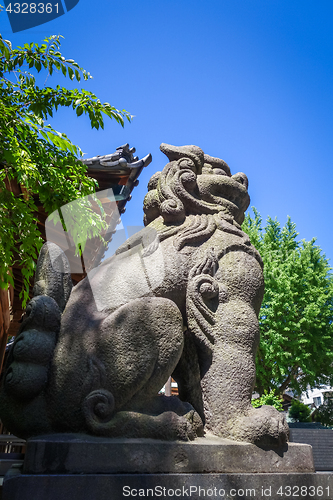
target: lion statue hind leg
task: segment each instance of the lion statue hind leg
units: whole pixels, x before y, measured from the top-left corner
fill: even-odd
[[[182,403],[178,398],[167,398],[158,394],[177,364],[182,353],[184,341],[182,316],[177,306],[169,299],[153,297],[144,297],[129,302],[108,315],[99,324],[89,321],[85,330],[75,331],[71,329],[62,332],[56,351],[53,367],[53,381],[51,389],[54,406],[54,412],[57,416],[57,428],[63,432],[87,432],[91,434],[112,437],[153,437],[163,439],[193,439],[203,424],[191,405]]]

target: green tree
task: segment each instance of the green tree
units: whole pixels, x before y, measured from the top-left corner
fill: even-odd
[[[315,410],[311,416],[312,420],[316,422],[320,422],[322,425],[329,426],[333,426],[333,400],[329,399],[322,404],[317,408]]]
[[[330,265],[320,249],[315,243],[315,238],[310,241],[297,241],[296,225],[289,218],[282,229],[278,221],[268,218],[266,228],[262,229],[262,220],[259,213],[254,209],[254,218],[247,214],[242,229],[249,234],[252,243],[259,250],[264,262],[265,292],[259,316],[261,337],[256,359],[256,368],[257,372],[256,389],[260,395],[266,391],[275,390],[277,394],[281,394],[288,388],[299,394],[309,387],[318,387],[322,384],[333,385],[333,282]]]
[[[37,226],[36,211],[36,201],[41,202],[47,214],[59,209],[64,204],[95,192],[96,182],[86,176],[86,166],[80,161],[81,151],[64,133],[58,132],[45,122],[61,107],[71,108],[79,116],[84,114],[88,115],[92,128],[104,128],[104,116],[115,119],[119,124],[124,125],[124,119],[131,120],[131,116],[125,111],[119,111],[108,103],[103,103],[92,93],[84,89],[68,89],[59,85],[53,87],[37,84],[37,73],[45,71],[48,77],[58,71],[71,80],[88,80],[92,77],[72,59],[65,59],[60,52],[60,36],[52,36],[45,39],[41,45],[32,43],[13,49],[10,42],[0,36],[0,234],[0,281],[3,288],[13,280],[9,270],[16,260],[20,262],[24,284],[21,296],[24,304],[28,298],[29,281],[34,272],[37,255],[42,243],[41,236]],[[103,222],[98,214],[91,210],[85,221],[87,235],[97,235]],[[11,183],[19,184],[23,192],[22,196],[14,196],[10,189]]]
[[[269,394],[266,390],[263,395],[259,398],[252,399],[251,403],[254,408],[257,408],[263,405],[267,405],[275,407],[278,411],[283,411],[282,402],[283,402],[281,396],[277,396],[274,391],[270,391],[270,393]]]
[[[289,409],[289,416],[292,420],[294,422],[311,422],[311,409],[300,401],[295,399],[291,401],[291,405]]]

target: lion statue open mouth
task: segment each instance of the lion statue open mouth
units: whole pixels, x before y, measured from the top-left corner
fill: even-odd
[[[125,242],[112,257],[104,262],[72,289],[69,273],[56,273],[50,262],[50,254],[58,251],[53,244],[45,244],[39,258],[36,275],[36,295],[29,304],[27,314],[10,354],[0,396],[1,419],[16,435],[24,437],[53,432],[83,432],[96,435],[189,440],[208,432],[220,436],[259,444],[280,445],[288,439],[288,427],[283,417],[272,406],[253,409],[250,403],[255,379],[254,359],[259,337],[258,315],[264,291],[262,260],[241,227],[249,201],[247,176],[241,172],[232,176],[229,167],[223,160],[209,156],[196,146],[175,147],[162,143],[161,148],[170,161],[162,171],[152,175],[144,203],[145,228]],[[169,398],[158,394],[170,375],[178,382],[179,396]]]

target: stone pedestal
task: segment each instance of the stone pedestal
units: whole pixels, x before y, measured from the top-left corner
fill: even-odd
[[[29,440],[23,470],[25,474],[69,474],[148,473],[236,473],[314,472],[314,467],[311,446],[305,444],[289,443],[282,447],[274,449],[264,449],[248,443],[238,442],[209,435],[188,442],[147,439],[136,439],[120,438],[116,439],[96,437],[80,434],[58,434],[37,437]]]
[[[274,500],[302,498],[308,500],[331,500],[333,496],[333,474],[298,473],[238,474],[91,474],[26,475],[18,473],[14,474],[12,470],[5,478],[3,500],[121,500],[139,498],[174,500],[178,498],[195,500],[204,498],[208,498],[216,500],[227,499],[243,500],[249,498],[257,500]]]
[[[203,497],[237,499],[253,498],[266,499],[302,498],[327,500],[333,498],[333,474],[314,474],[311,445],[291,443],[275,450],[259,448],[253,445],[209,436],[190,442],[170,442],[147,439],[109,439],[73,434],[64,434],[37,437],[29,440],[23,469],[12,468],[4,479],[3,500],[114,500],[138,497],[147,498],[187,498],[198,499]]]

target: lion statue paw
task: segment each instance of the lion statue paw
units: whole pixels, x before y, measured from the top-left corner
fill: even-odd
[[[264,446],[275,447],[282,446],[289,440],[289,428],[283,413],[277,411],[274,407],[264,405],[258,408],[250,408],[246,415],[236,418],[231,425],[230,438],[237,440],[250,442],[259,446]]]

